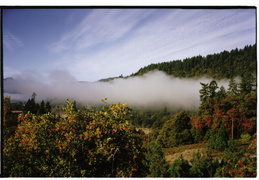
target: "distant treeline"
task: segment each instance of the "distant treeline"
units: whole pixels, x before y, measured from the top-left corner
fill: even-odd
[[[106,98],[102,100],[105,104],[102,108],[94,107],[78,107],[76,102],[67,100],[66,105],[62,106],[63,113],[51,113],[52,108],[49,101],[36,102],[36,93],[25,103],[11,103],[11,97],[5,97],[3,103],[3,151],[2,156],[4,177],[186,177],[257,177],[257,160],[253,157],[256,151],[257,97],[256,74],[256,44],[240,50],[236,49],[229,52],[225,51],[218,54],[188,58],[182,61],[175,61],[156,64],[152,64],[139,70],[135,75],[142,75],[149,71],[157,69],[178,77],[190,77],[207,76],[215,79],[230,78],[227,90],[224,86],[219,87],[217,81],[213,80],[209,83],[201,83],[200,96],[200,105],[197,111],[193,112],[184,111],[171,113],[166,107],[161,107],[160,111],[153,111],[133,110],[126,104],[117,103],[109,105],[105,103]],[[164,151],[180,146],[193,144],[196,143],[206,143],[207,153],[196,151],[193,155],[189,162],[181,155],[170,164],[166,160]],[[148,127],[152,129],[152,133],[146,134],[135,127]],[[213,156],[213,152],[224,154],[219,158]],[[241,76],[240,82],[236,82],[235,76]],[[23,110],[21,114],[14,113],[13,110]],[[184,151],[187,147],[182,147]]]
[[[142,75],[150,71],[157,70],[163,71],[170,75],[177,77],[198,77],[205,76],[216,79],[228,78],[232,78],[238,76],[242,76],[240,77],[246,76],[247,73],[256,73],[256,44],[252,45],[246,46],[242,49],[234,49],[230,51],[224,51],[220,53],[211,54],[204,57],[200,55],[189,58],[182,60],[176,60],[168,62],[164,62],[155,64],[151,64],[147,66],[142,68],[137,72],[132,74],[131,76],[137,76]]]

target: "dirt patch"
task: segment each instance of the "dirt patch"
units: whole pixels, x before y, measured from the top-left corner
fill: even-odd
[[[185,145],[181,146],[172,148],[164,148],[163,150],[167,163],[170,164],[177,159],[178,159],[181,154],[182,154],[184,159],[189,161],[192,159],[193,153],[197,152],[198,151],[202,154],[207,154],[209,153],[212,157],[214,159],[220,159],[223,157],[224,153],[225,152],[209,149],[206,148],[206,143],[198,143],[196,144]],[[248,151],[249,144],[252,142],[242,143],[239,142],[237,145],[238,149],[240,150],[244,149],[254,157],[257,153],[256,149],[249,149]]]
[[[190,161],[191,160],[193,155],[195,152],[199,152],[203,154],[206,150],[205,148],[198,148],[196,149],[192,149],[186,150],[182,152],[172,154],[168,155],[165,156],[167,162],[170,164],[177,159],[178,159],[181,154],[182,154],[183,158],[188,161]]]
[[[137,131],[141,130],[142,131],[146,134],[146,135],[151,133],[152,131],[153,133],[153,130],[149,128],[136,128]]]

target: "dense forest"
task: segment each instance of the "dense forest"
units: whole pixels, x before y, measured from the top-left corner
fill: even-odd
[[[133,109],[126,104],[119,103],[108,105],[105,98],[103,107],[78,106],[76,102],[68,100],[60,112],[55,109],[56,105],[51,105],[49,101],[37,102],[35,92],[26,103],[11,103],[10,97],[4,97],[3,158],[3,176],[14,177],[256,177],[257,173],[256,145],[257,97],[256,71],[256,44],[240,50],[236,49],[229,52],[225,51],[220,53],[203,57],[199,56],[186,59],[182,61],[174,61],[150,65],[141,69],[131,76],[138,76],[156,69],[164,71],[168,74],[179,77],[193,77],[206,76],[214,78],[208,83],[200,82],[200,107],[193,112],[185,110],[178,112],[168,111],[167,107],[161,107],[161,110],[149,110]],[[191,147],[201,146],[207,150],[202,153],[199,149],[192,151],[192,157],[187,160],[184,154]],[[229,78],[228,88],[218,86],[217,80],[223,78]],[[171,161],[168,160],[168,155],[180,155]],[[182,154],[177,152],[179,148],[184,149]],[[145,128],[150,131],[145,133]],[[241,78],[238,82],[236,77]],[[14,112],[19,109],[19,113]]]
[[[204,57],[200,56],[196,56],[182,60],[176,60],[168,62],[164,62],[155,64],[151,64],[147,66],[142,68],[137,72],[130,76],[137,76],[142,75],[150,71],[154,70],[158,70],[163,71],[170,75],[177,77],[196,77],[205,76],[215,78],[213,79],[232,78],[238,76],[244,76],[248,73],[256,73],[257,62],[256,61],[256,45],[251,46],[246,46],[242,49],[236,49],[229,51],[224,51],[220,53],[211,54]]]

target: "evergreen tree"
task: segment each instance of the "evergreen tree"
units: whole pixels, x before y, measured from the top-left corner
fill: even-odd
[[[238,91],[237,84],[234,78],[231,78],[229,83],[228,90],[228,94],[236,96],[234,95],[237,95]]]
[[[12,119],[12,109],[11,102],[11,98],[12,97],[8,96],[4,98],[3,111],[3,128],[7,128],[8,127],[10,122]]]
[[[224,151],[228,146],[229,135],[225,128],[223,124],[222,123],[218,131],[214,129],[213,128],[208,131],[206,135],[208,139],[207,146],[212,149],[215,149],[220,151]]]
[[[45,114],[46,113],[45,108],[45,103],[43,99],[40,104],[39,113],[40,114]]]
[[[256,80],[252,74],[250,73],[248,73],[244,75],[241,79],[241,81],[239,85],[239,90],[241,94],[246,94],[250,93],[250,92],[255,90],[256,84]]]
[[[158,137],[158,141],[162,142],[163,146],[166,147],[173,147],[185,144],[189,144],[193,142],[194,139],[193,138],[191,132],[191,124],[190,119],[186,113],[186,112],[183,111],[176,114],[173,119],[166,121],[163,126]]]
[[[167,167],[165,157],[163,152],[162,149],[161,145],[160,145],[154,141],[151,141],[146,147],[147,151],[146,156],[146,158],[148,162],[149,169],[149,173],[148,177],[165,177],[167,172]]]
[[[213,160],[212,156],[209,154],[205,155],[201,154],[199,151],[194,153],[192,158],[190,162],[191,162],[192,165],[189,172],[191,177],[213,177],[216,172],[216,170],[219,166],[219,164],[217,160]]]
[[[191,166],[187,160],[183,159],[183,156],[181,155],[180,154],[179,158],[174,161],[170,166],[168,170],[168,173],[170,177],[189,177],[190,175],[189,173]]]
[[[38,113],[37,112],[37,105],[35,101],[36,95],[36,93],[34,92],[31,97],[30,99],[27,99],[29,100],[25,103],[24,110],[25,111],[29,111],[34,114]]]
[[[225,86],[221,86],[219,91],[218,91],[216,96],[218,97],[216,98],[222,99],[226,97],[227,93],[225,88],[223,87]]]
[[[229,52],[225,51],[218,53],[210,54],[205,57],[200,56],[196,56],[182,60],[175,60],[167,62],[152,64],[142,68],[137,72],[131,75],[133,76],[142,75],[150,71],[159,70],[176,77],[201,77],[205,75],[214,79],[231,78],[238,76],[243,76],[246,72],[256,73],[256,44],[252,46],[247,46],[242,49],[238,50],[237,48]],[[235,66],[235,68],[232,67]]]
[[[206,101],[209,96],[209,92],[208,87],[209,86],[207,82],[206,84],[204,83],[200,83],[202,87],[199,92],[200,92],[200,101],[203,103]]]
[[[45,111],[46,113],[51,112],[51,108],[52,108],[49,101],[46,102]]]
[[[218,88],[217,82],[214,80],[212,80],[209,85],[208,88],[209,97],[211,98],[215,97],[216,93],[216,89]]]

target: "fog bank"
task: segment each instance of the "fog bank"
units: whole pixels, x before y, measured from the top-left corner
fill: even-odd
[[[116,102],[125,103],[133,107],[151,108],[158,107],[166,107],[171,110],[178,109],[185,109],[192,110],[199,107],[199,91],[201,88],[200,82],[207,83],[213,79],[203,78],[198,78],[194,79],[186,78],[178,78],[166,75],[166,74],[160,71],[153,71],[142,76],[132,77],[125,79],[120,78],[109,82],[79,82],[71,75],[67,72],[63,71],[56,71],[44,76],[34,73],[28,73],[20,75],[11,80],[4,81],[4,96],[11,95],[11,99],[17,101],[27,101],[31,96],[34,91],[37,94],[36,99],[37,101],[46,100],[51,100],[52,104],[57,103],[65,102],[66,99],[74,100],[83,105],[98,105],[103,103],[99,99],[108,98],[107,103],[111,104]],[[224,85],[226,88],[228,84],[228,80],[221,80],[216,82],[218,82],[218,86]]]

